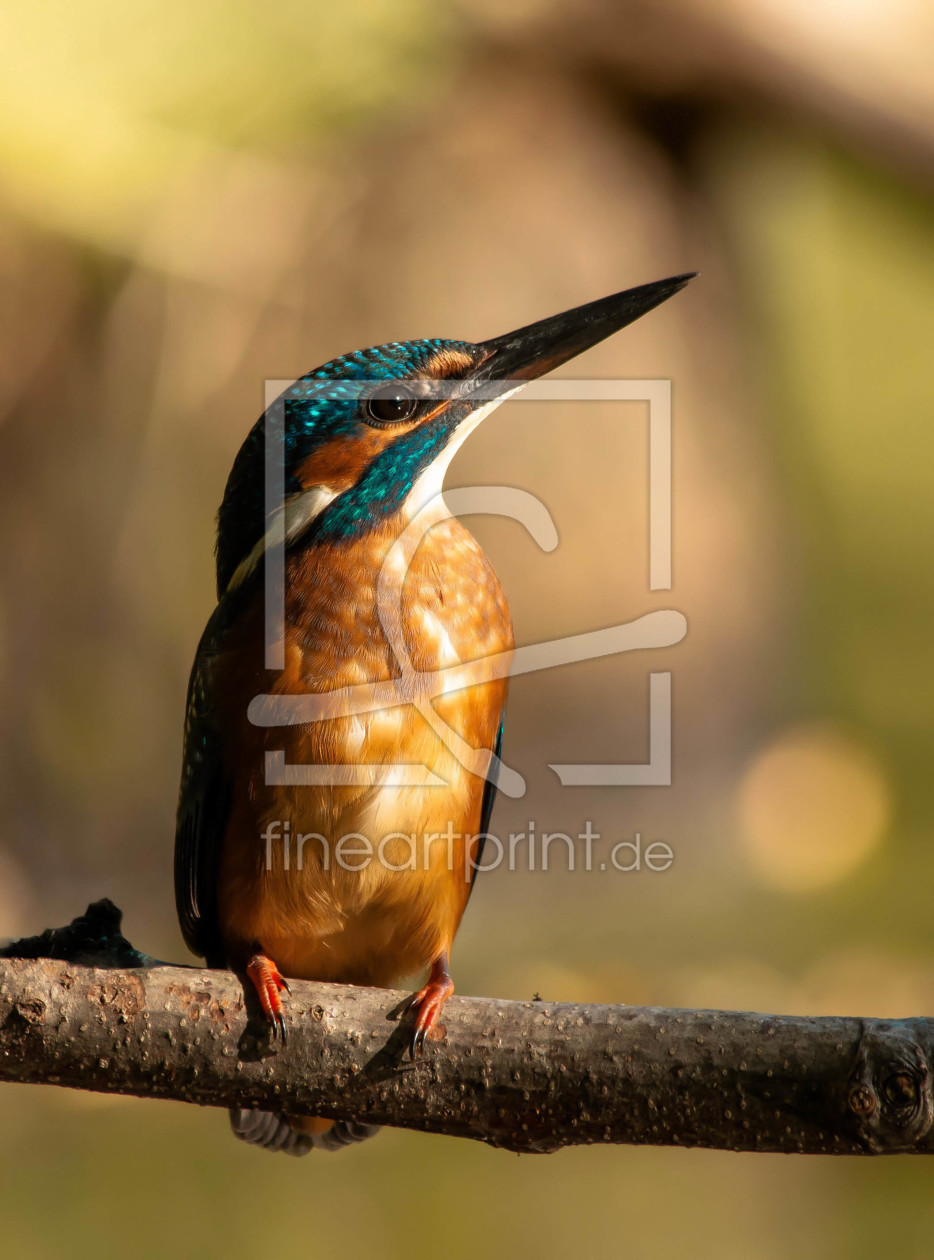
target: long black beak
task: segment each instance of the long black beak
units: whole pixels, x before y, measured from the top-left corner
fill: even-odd
[[[474,380],[532,380],[563,364],[639,318],[685,287],[697,273],[693,272],[643,285],[572,309],[480,344],[479,348],[488,353],[471,375]]]

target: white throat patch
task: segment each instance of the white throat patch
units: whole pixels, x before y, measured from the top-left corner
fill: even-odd
[[[504,402],[524,388],[525,381],[480,407],[457,428],[452,438],[434,460],[417,478],[405,500],[402,509],[409,521],[419,514],[423,508],[437,498],[443,507],[442,493],[444,478],[454,456],[466,440],[489,415]]]

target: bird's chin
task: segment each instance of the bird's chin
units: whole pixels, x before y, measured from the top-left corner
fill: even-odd
[[[462,445],[487,417],[504,402],[524,388],[526,382],[518,382],[509,386],[492,399],[488,399],[474,408],[454,428],[446,445],[429,466],[419,475],[403,503],[402,510],[407,520],[412,520],[436,504],[443,508],[443,484],[449,465]]]

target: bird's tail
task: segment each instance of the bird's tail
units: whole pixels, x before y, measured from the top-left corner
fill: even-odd
[[[352,1120],[340,1121],[246,1109],[230,1109],[231,1128],[236,1137],[248,1143],[273,1151],[279,1151],[298,1156],[306,1154],[312,1150],[336,1151],[374,1136],[380,1127]]]

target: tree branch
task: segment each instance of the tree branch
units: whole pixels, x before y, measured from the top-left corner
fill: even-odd
[[[0,1079],[181,1100],[209,1106],[246,1106],[359,1120],[478,1139],[513,1151],[551,1151],[570,1144],[615,1143],[666,1144],[752,1151],[855,1153],[933,1152],[931,1066],[934,1049],[934,1019],[891,1021],[453,998],[444,1009],[444,1031],[416,1064],[407,1061],[408,1029],[392,1015],[405,994],[385,990],[295,982],[289,1005],[290,1041],[285,1049],[271,1042],[252,999],[233,973],[164,965],[135,951],[119,932],[120,912],[104,901],[67,928],[9,946],[0,955]]]

